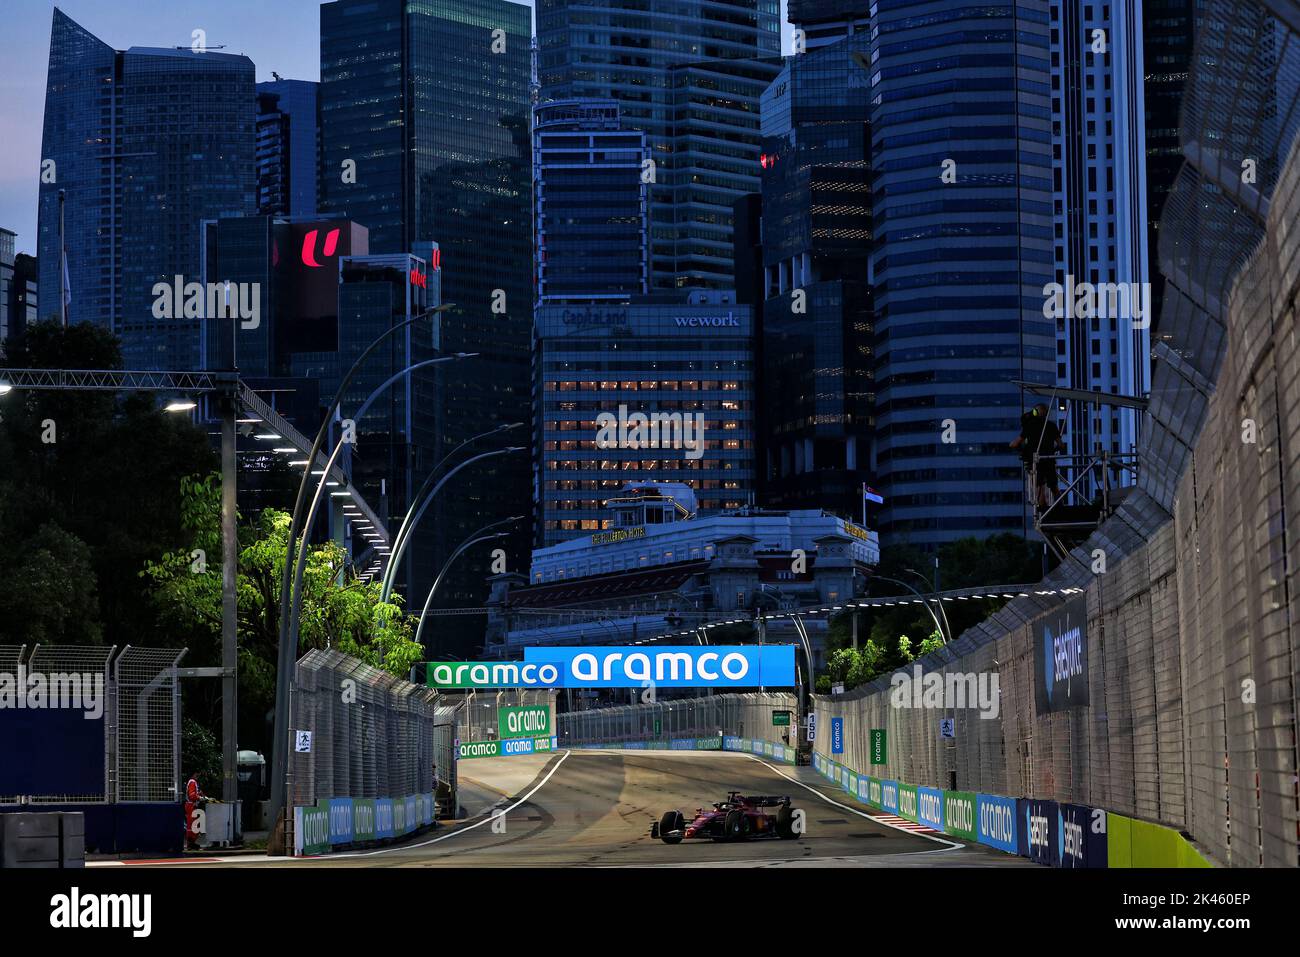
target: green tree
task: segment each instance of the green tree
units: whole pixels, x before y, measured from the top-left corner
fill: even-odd
[[[182,475],[214,469],[217,460],[204,431],[184,417],[161,413],[152,394],[15,389],[0,400],[0,578],[26,582],[35,573],[40,587],[25,599],[27,606],[0,615],[0,642],[28,640],[32,626],[42,628],[49,641],[178,647],[184,642],[159,624],[137,573],[145,561],[183,542],[179,502],[172,493]],[[40,322],[28,327],[21,337],[7,345],[3,366],[28,368],[121,369],[120,344],[111,333],[90,322],[63,328],[58,323]],[[45,606],[68,603],[58,614]]]
[[[422,649],[413,639],[412,619],[402,614],[400,596],[381,603],[381,583],[359,580],[347,567],[345,552],[334,541],[308,547],[304,572],[300,632],[301,650],[331,647],[401,677],[422,657]],[[180,482],[183,522],[190,543],[146,564],[141,576],[149,583],[150,599],[159,619],[186,637],[196,664],[214,664],[220,661],[221,613],[220,483],[216,474],[186,478]],[[287,552],[290,515],[274,509],[264,509],[255,521],[240,523],[237,583],[241,727],[252,737],[264,727],[265,714],[273,705],[280,620],[280,587]],[[217,718],[216,698],[210,694],[210,722]]]

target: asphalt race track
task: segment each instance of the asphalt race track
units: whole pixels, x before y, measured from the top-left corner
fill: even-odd
[[[807,770],[776,766],[743,754],[612,751],[558,752],[516,797],[501,799],[496,809],[505,809],[504,822],[489,809],[474,817],[395,846],[292,861],[259,858],[223,859],[221,865],[309,867],[628,866],[1034,866],[1022,859],[946,837],[938,840],[894,828],[875,820],[842,793]],[[761,839],[738,843],[688,841],[672,847],[649,837],[649,827],[666,810],[679,808],[688,819],[694,809],[722,799],[732,789],[755,794],[790,794],[795,807],[805,810],[806,831],[799,840]]]

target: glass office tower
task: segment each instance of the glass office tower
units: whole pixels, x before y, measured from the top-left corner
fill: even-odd
[[[262,214],[310,217],[316,215],[318,160],[318,125],[317,97],[319,84],[311,81],[281,79],[257,84],[258,117],[257,131],[258,212]]]
[[[42,177],[39,194],[40,297],[45,303],[58,304],[63,296],[59,248],[60,192],[66,197],[63,209],[70,293],[69,322],[95,322],[116,331],[122,339],[127,368],[192,370],[199,364],[201,319],[155,319],[153,286],[181,274],[187,282],[199,279],[201,221],[227,215],[243,215],[255,210],[255,67],[247,57],[215,52],[144,48],[115,51],[56,9],[53,16],[41,159],[54,161],[52,178]]]
[[[343,216],[368,227],[372,254],[418,254],[423,243],[440,245],[443,301],[457,306],[431,323],[436,350],[479,353],[475,358],[435,367],[431,401],[417,412],[431,417],[435,462],[466,440],[503,424],[528,421],[530,401],[529,356],[533,304],[530,133],[530,8],[504,0],[336,0],[321,5],[321,135],[320,208],[323,215]],[[482,462],[459,474],[428,510],[421,526],[443,561],[481,526],[518,514],[529,499],[528,456],[516,453]],[[437,606],[478,606],[486,596],[489,549],[473,549],[460,557],[440,587]],[[449,650],[467,653],[482,624],[461,616],[439,627]],[[525,520],[505,546],[514,568],[527,562],[528,533]],[[428,583],[414,582],[411,594],[427,591]],[[519,428],[516,443],[526,445],[526,429]],[[512,434],[490,439],[499,448]],[[473,451],[494,447],[485,439]]]
[[[545,104],[537,109],[534,130],[534,221],[536,237],[537,303],[624,301],[648,291],[648,189],[643,177],[643,162],[648,156],[644,132],[622,129],[617,101],[565,101]]]
[[[620,102],[625,126],[646,132],[657,173],[651,192],[651,229],[653,284],[656,288],[732,288],[732,206],[741,195],[758,190],[759,152],[758,98],[780,66],[779,3],[775,0],[729,0],[700,4],[658,0],[537,0],[540,101],[608,97]]]
[[[1030,531],[1020,461],[1007,444],[1018,434],[1023,393],[1013,380],[1055,383],[1055,324],[1043,314],[1044,287],[1053,280],[1052,129],[1047,0],[999,0],[972,6],[964,0],[921,2],[882,0],[875,5],[870,59],[861,63],[870,76],[872,147],[877,378],[874,469],[886,498],[879,525],[883,540],[932,547],[959,537]]]
[[[851,519],[860,515],[862,484],[875,482],[868,469],[873,394],[872,299],[868,278],[871,237],[869,79],[853,56],[869,54],[869,35],[862,31],[792,57],[764,94],[762,174],[761,450],[763,503],[783,507],[824,507]]]

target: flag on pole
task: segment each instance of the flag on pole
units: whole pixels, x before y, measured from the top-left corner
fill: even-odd
[[[878,491],[864,483],[863,486],[863,496],[864,500],[878,504],[883,504],[884,500],[882,495]]]
[[[61,250],[62,268],[62,288],[63,304],[66,307],[71,305],[72,299],[68,261],[66,250]]]

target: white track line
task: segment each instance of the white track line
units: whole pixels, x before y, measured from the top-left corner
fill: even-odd
[[[540,788],[544,786],[573,752],[567,750],[540,782],[513,804],[498,813],[496,808],[491,809],[492,813],[473,824],[465,825],[439,837],[419,843],[383,848],[371,851],[321,855],[309,858],[294,858],[298,860],[335,860],[356,857],[365,857],[401,851],[409,851],[428,846],[460,835],[485,824],[497,817],[508,813],[528,801]]]
[[[787,780],[815,794],[827,803],[865,818],[883,826],[889,827],[903,833],[933,841],[945,845],[951,849],[962,849],[966,845],[928,834],[916,832],[897,826],[865,812],[833,800],[823,792],[787,775],[780,769],[752,755],[745,754],[752,760],[756,761]]]

